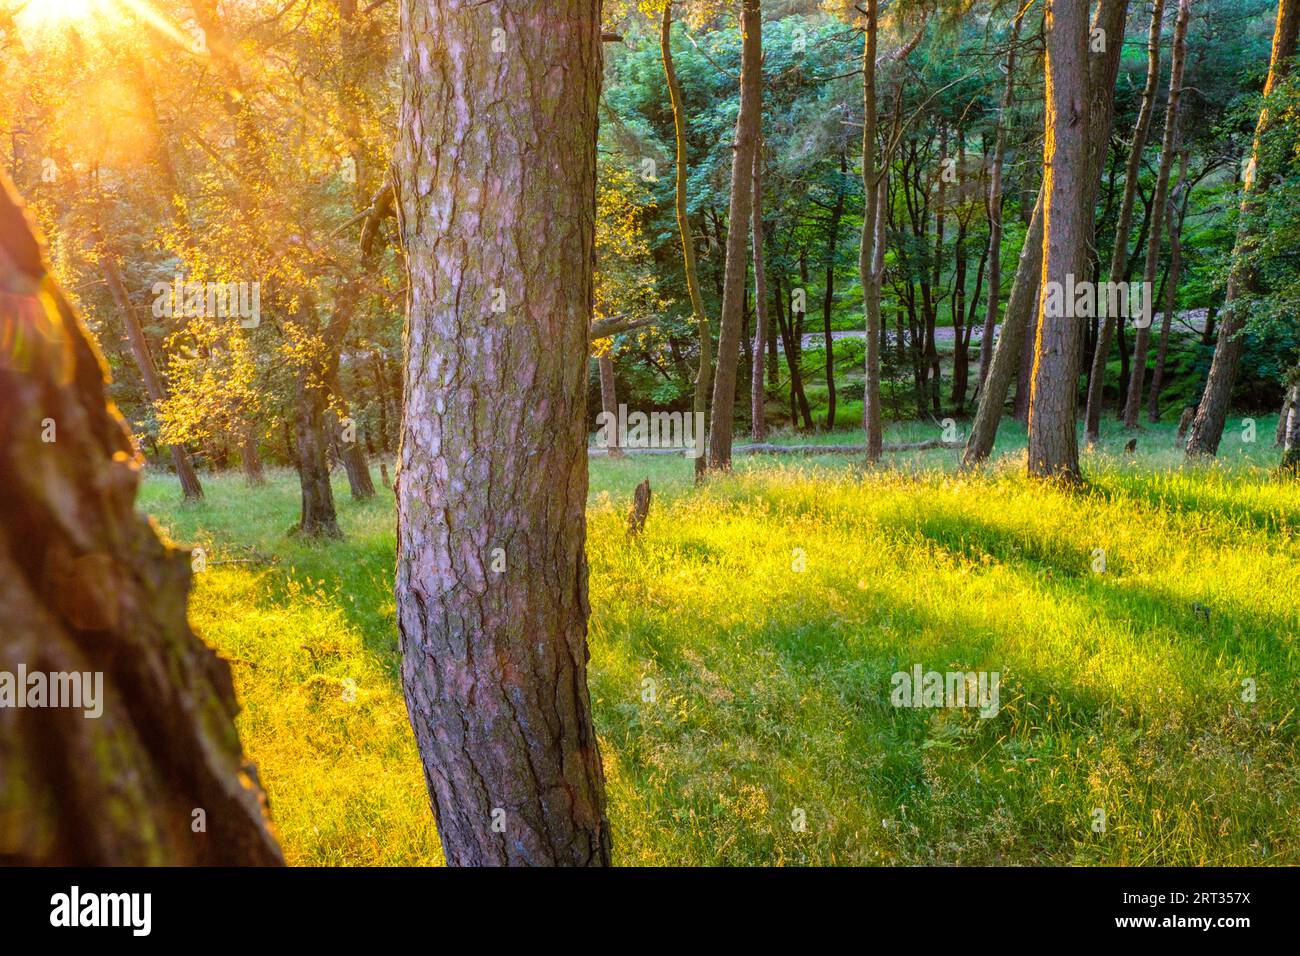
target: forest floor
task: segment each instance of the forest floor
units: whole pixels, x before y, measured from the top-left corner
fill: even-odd
[[[606,769],[617,864],[1300,864],[1300,486],[1273,477],[1272,419],[1260,419],[1254,445],[1229,430],[1217,465],[1184,469],[1168,428],[1148,429],[1134,457],[1117,454],[1128,435],[1108,422],[1101,450],[1084,454],[1087,489],[1069,493],[1023,479],[1023,430],[1006,422],[997,463],[979,475],[956,476],[956,450],[890,455],[886,466],[863,474],[850,456],[737,459],[735,475],[693,488],[688,460],[659,457],[592,461],[589,514],[591,693]],[[174,541],[206,549],[190,607],[196,630],[231,661],[242,705],[239,729],[264,783],[288,861],[297,864],[440,864],[441,855],[400,687],[393,591],[395,513],[390,493],[354,504],[340,472],[334,484],[346,540],[314,547],[285,536],[299,507],[294,473],[277,470],[264,488],[247,489],[238,475],[205,475],[206,502],[184,506],[172,477],[150,476],[140,502]],[[998,672],[1001,686],[996,717],[961,708],[916,709],[891,706],[892,674],[921,669]],[[634,484],[648,475],[656,495],[642,540],[629,542],[624,522]],[[888,441],[934,436],[929,428],[890,430]]]

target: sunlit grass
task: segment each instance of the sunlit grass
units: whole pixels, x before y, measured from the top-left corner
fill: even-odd
[[[662,457],[593,462],[590,509],[592,697],[606,765],[617,862],[624,864],[1047,863],[1186,864],[1300,863],[1300,644],[1300,488],[1272,478],[1268,446],[1225,448],[1226,464],[1182,470],[1167,433],[1156,430],[1135,461],[1118,454],[1122,432],[1085,460],[1090,486],[1073,494],[1027,483],[1012,460],[973,477],[952,474],[955,451],[890,457],[892,466],[863,474],[850,457],[740,460],[736,475],[694,490],[687,461]],[[356,506],[336,483],[346,541],[315,548],[284,537],[297,509],[296,480],[284,471],[263,489],[247,490],[237,476],[206,478],[208,502],[181,506],[169,478],[151,479],[144,500],[173,538],[207,547],[210,566],[198,578],[191,610],[197,629],[232,661],[243,708],[240,731],[260,771],[289,860],[301,864],[438,863],[440,853],[399,686],[392,588],[394,521],[390,495]],[[918,663],[929,669],[990,670],[1002,674],[999,714],[990,720],[969,711],[899,710],[889,704],[890,674]],[[629,543],[624,524],[632,486],[648,475],[657,493],[645,535]],[[1106,811],[1106,832],[1091,829],[1097,807]],[[1258,688],[1255,703],[1242,700],[1247,678]]]

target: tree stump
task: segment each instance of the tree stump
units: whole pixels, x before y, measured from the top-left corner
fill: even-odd
[[[636,487],[634,494],[634,502],[628,518],[628,534],[635,536],[640,534],[644,527],[647,519],[651,503],[652,495],[648,477]]]

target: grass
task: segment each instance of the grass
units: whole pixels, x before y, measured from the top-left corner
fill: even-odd
[[[1016,429],[1004,428],[1006,457],[978,476],[955,475],[956,451],[890,456],[889,467],[863,473],[848,456],[739,459],[735,474],[694,490],[687,461],[654,457],[592,462],[588,550],[591,566],[591,687],[619,864],[1300,864],[1300,544],[1300,488],[1272,477],[1271,422],[1261,419],[1255,446],[1227,435],[1218,465],[1183,469],[1166,428],[1144,432],[1135,458],[1115,454],[1128,435],[1114,428],[1084,461],[1090,485],[1073,493],[1024,481]],[[237,476],[208,476],[206,502],[183,506],[169,477],[150,477],[141,502],[174,540],[204,546],[209,565],[197,578],[190,611],[199,632],[232,662],[241,701],[240,731],[261,775],[288,860],[297,864],[437,864],[442,860],[399,685],[393,593],[394,513],[389,495],[357,505],[335,484],[346,541],[315,547],[285,537],[298,509],[295,475],[278,471],[264,489],[247,490]],[[929,670],[998,671],[1001,710],[989,720],[968,709],[898,709],[890,705],[891,675],[918,664]],[[656,493],[642,541],[629,544],[623,525],[633,485],[648,475]],[[896,429],[890,440],[918,437],[919,427]],[[1096,809],[1105,811],[1105,833],[1093,830]],[[1243,700],[1243,681],[1254,681],[1256,700]]]

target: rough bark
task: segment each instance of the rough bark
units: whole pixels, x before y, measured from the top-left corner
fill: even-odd
[[[1078,322],[1066,308],[1049,307],[1052,286],[1063,289],[1071,285],[1071,277],[1085,277],[1088,259],[1087,242],[1092,233],[1092,202],[1096,190],[1091,188],[1088,164],[1088,39],[1087,0],[1049,0],[1047,10],[1046,136],[1044,146],[1044,243],[1042,280],[1029,417],[1028,474],[1075,482],[1080,479],[1075,418],[1079,376],[1080,340]]]
[[[1164,130],[1154,192],[1152,222],[1147,239],[1146,257],[1142,282],[1146,288],[1153,288],[1159,262],[1173,160],[1177,150],[1177,134],[1179,115],[1179,104],[1182,88],[1186,31],[1190,12],[1190,0],[1180,0],[1175,25],[1171,58],[1171,70]],[[1150,315],[1136,328],[1131,376],[1124,409],[1124,426],[1130,429],[1137,428],[1142,402],[1150,337]]]
[[[709,434],[709,401],[712,389],[713,367],[711,333],[699,283],[694,244],[687,208],[687,192],[686,121],[684,100],[680,84],[676,75],[671,47],[672,1],[668,0],[664,6],[661,19],[660,49],[674,121],[675,145],[675,197],[676,217],[683,250],[683,267],[694,320],[698,331],[699,363],[694,384],[693,411],[697,423],[702,423],[704,437]],[[695,459],[695,480],[701,481],[707,467],[707,446]],[[697,434],[697,441],[708,439]]]
[[[40,246],[6,178],[0,181],[0,488],[0,672],[102,674],[101,716],[89,720],[81,708],[0,709],[0,862],[12,865],[257,865],[283,862],[267,821],[265,800],[252,765],[245,761],[234,724],[237,707],[229,665],[194,636],[185,617],[191,558],[163,544],[147,519],[133,508],[142,471],[126,427],[105,399],[103,361],[50,274]],[[206,825],[196,833],[197,809]]]
[[[265,483],[265,475],[259,452],[259,443],[255,433],[250,430],[245,435],[240,444],[241,464],[244,474],[246,483],[250,486],[259,486]]]
[[[757,137],[761,120],[762,80],[761,6],[758,0],[739,0],[742,53],[740,102],[734,142],[724,281],[719,329],[718,358],[713,382],[712,417],[709,428],[708,462],[711,470],[730,470],[736,395],[736,384],[743,304],[746,295],[748,224],[751,218],[752,172]]]
[[[1126,281],[1128,269],[1128,244],[1142,155],[1147,143],[1159,77],[1161,27],[1165,0],[1154,0],[1148,35],[1148,60],[1146,80],[1134,129],[1125,172],[1125,183],[1119,211],[1109,273],[1111,281]],[[1093,352],[1085,411],[1085,442],[1091,446],[1098,440],[1101,409],[1103,399],[1105,372],[1115,333],[1116,317],[1107,313],[1102,319],[1098,340]]]
[[[1214,456],[1217,452],[1228,413],[1232,389],[1241,360],[1243,343],[1239,334],[1244,324],[1247,302],[1255,293],[1258,280],[1246,251],[1254,242],[1260,225],[1254,211],[1257,199],[1269,186],[1269,171],[1259,169],[1260,142],[1274,120],[1265,106],[1260,113],[1252,146],[1251,160],[1245,176],[1240,220],[1213,360],[1186,448],[1187,457]],[[1269,71],[1264,90],[1266,98],[1290,72],[1297,45],[1297,32],[1300,27],[1300,0],[1279,0]]]
[[[508,7],[402,0],[403,100],[395,160],[408,279],[406,395],[398,477],[398,555],[396,591],[404,690],[447,862],[453,865],[608,865],[612,854],[601,761],[587,686],[588,569],[585,554],[587,473],[586,382],[593,286],[596,127],[602,62],[599,0],[521,0]],[[506,291],[506,312],[493,312],[500,288]],[[504,36],[505,52],[492,48]]]

